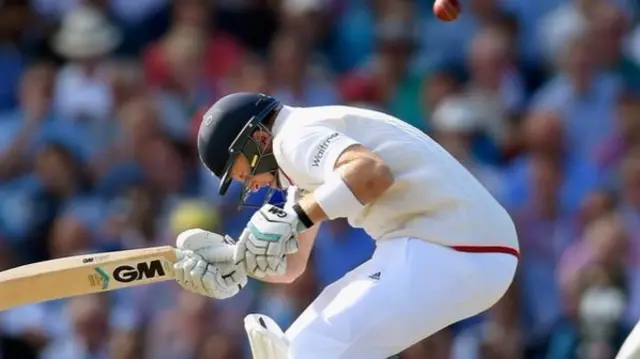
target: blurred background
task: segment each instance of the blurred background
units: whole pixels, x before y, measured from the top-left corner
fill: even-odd
[[[629,0],[465,0],[460,19],[446,24],[433,18],[430,0],[0,0],[0,268],[82,253],[173,244],[177,233],[192,226],[238,235],[253,210],[236,211],[237,196],[218,197],[216,178],[203,170],[193,149],[202,111],[223,94],[239,91],[263,91],[293,106],[348,104],[385,110],[424,130],[458,158],[510,210],[520,234],[522,258],[516,282],[502,301],[485,314],[460,322],[402,353],[402,359],[610,359],[640,315],[640,29],[640,2]],[[375,244],[361,231],[352,229],[341,220],[323,224],[308,272],[291,286],[266,285],[253,281],[240,295],[222,302],[194,296],[169,283],[27,306],[0,313],[0,359],[249,359],[242,319],[247,312],[263,312],[287,327],[322,288],[370,257]]]

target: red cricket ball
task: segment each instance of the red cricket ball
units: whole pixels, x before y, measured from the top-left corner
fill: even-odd
[[[461,11],[461,6],[458,0],[436,0],[433,7],[433,10],[436,17],[442,21],[448,22],[453,21],[458,18]]]

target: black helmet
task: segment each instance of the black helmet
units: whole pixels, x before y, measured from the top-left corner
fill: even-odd
[[[241,153],[248,159],[251,166],[251,176],[266,172],[277,172],[277,164],[272,153],[265,153],[260,145],[252,136],[256,130],[260,130],[270,132],[263,122],[272,114],[276,113],[282,108],[282,104],[274,98],[260,93],[234,93],[223,97],[211,106],[204,115],[198,134],[197,146],[200,159],[204,165],[220,179],[219,193],[224,196],[231,182],[230,171],[237,157]],[[244,200],[249,192],[246,186],[243,196]]]

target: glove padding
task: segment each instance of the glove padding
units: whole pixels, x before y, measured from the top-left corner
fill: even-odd
[[[286,271],[286,255],[298,252],[298,242],[296,238],[300,231],[305,229],[299,220],[295,212],[289,209],[282,209],[270,204],[266,204],[252,216],[247,226],[242,233],[235,247],[234,259],[236,264],[243,266],[248,274],[257,278],[262,278],[268,275],[283,275]]]
[[[247,284],[247,276],[243,266],[236,266],[233,259],[235,246],[230,238],[200,229],[192,229],[181,233],[178,237],[176,246],[179,254],[179,260],[174,265],[174,272],[176,280],[183,288],[191,292],[218,299],[225,299],[235,295]]]

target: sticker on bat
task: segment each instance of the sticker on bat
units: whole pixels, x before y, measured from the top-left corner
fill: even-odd
[[[96,263],[108,258],[110,256],[107,254],[103,254],[105,255],[100,255],[96,256],[86,257],[82,259],[82,263],[85,264]]]
[[[88,278],[91,287],[100,286],[102,290],[106,290],[108,288],[109,284],[109,277],[107,273],[101,268],[95,268],[95,273],[89,275]]]
[[[113,272],[113,279],[122,283],[129,283],[140,280],[166,276],[167,274],[161,260],[153,260],[148,262],[141,262],[135,265],[137,266],[124,265],[116,267]]]

